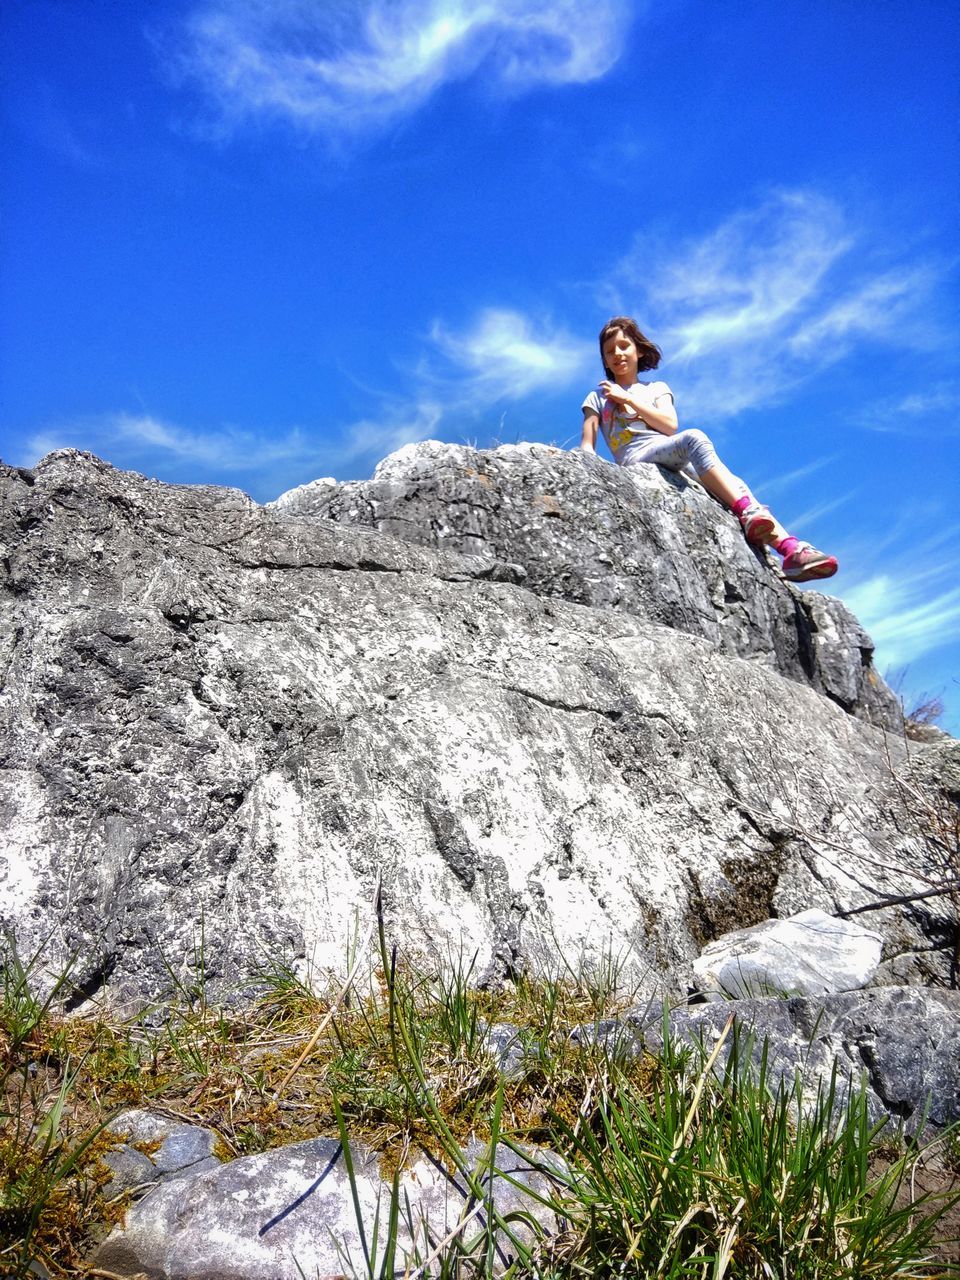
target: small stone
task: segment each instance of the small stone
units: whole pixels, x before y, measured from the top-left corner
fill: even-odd
[[[104,1189],[107,1198],[149,1183],[182,1176],[187,1171],[194,1173],[217,1167],[220,1162],[213,1153],[217,1137],[213,1131],[143,1109],[131,1109],[118,1115],[107,1127],[107,1131],[126,1139],[124,1145],[104,1155],[104,1162],[111,1170],[113,1177]]]
[[[494,1023],[487,1028],[484,1038],[483,1047],[485,1051],[493,1060],[499,1073],[507,1079],[513,1079],[522,1075],[525,1056],[525,1052],[519,1028],[510,1023]]]

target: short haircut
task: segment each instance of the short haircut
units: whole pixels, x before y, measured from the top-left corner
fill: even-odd
[[[599,341],[601,360],[608,378],[613,378],[612,372],[605,364],[603,349],[606,341],[613,332],[621,329],[637,348],[638,356],[638,372],[655,369],[661,363],[662,351],[641,332],[635,320],[630,317],[618,316],[610,319],[604,326],[599,335]]]

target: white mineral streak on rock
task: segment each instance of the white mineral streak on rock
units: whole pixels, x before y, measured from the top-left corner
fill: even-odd
[[[866,985],[876,973],[882,950],[882,936],[854,922],[833,917],[817,909],[811,909],[784,920],[772,920],[727,934],[708,945],[693,964],[694,988],[713,997],[812,996],[856,990]]]
[[[0,774],[0,814],[10,815],[0,828],[0,902],[3,906],[2,916],[15,919],[28,905],[37,890],[37,870],[29,852],[41,846],[44,826],[44,793],[37,777],[30,770],[18,769]]]

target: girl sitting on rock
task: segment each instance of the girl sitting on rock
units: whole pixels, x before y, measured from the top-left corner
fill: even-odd
[[[581,449],[594,453],[599,426],[618,466],[655,464],[677,472],[691,464],[701,484],[736,514],[751,545],[771,544],[783,558],[783,575],[792,582],[800,582],[831,577],[838,569],[838,560],[788,533],[752,494],[746,485],[721,462],[708,435],[697,429],[680,430],[671,390],[664,381],[638,382],[638,373],[657,368],[662,357],[659,348],[645,337],[632,317],[613,317],[599,333],[600,354],[607,378],[584,399]]]

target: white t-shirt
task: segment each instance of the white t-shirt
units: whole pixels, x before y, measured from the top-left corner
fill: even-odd
[[[601,431],[616,462],[621,465],[625,464],[631,452],[631,447],[653,435],[662,436],[619,404],[609,399],[596,389],[589,393],[583,402],[582,409],[596,414],[599,418]],[[641,405],[648,405],[654,409],[665,396],[673,402],[673,395],[668,385],[660,380],[648,383],[636,382],[628,389]]]

